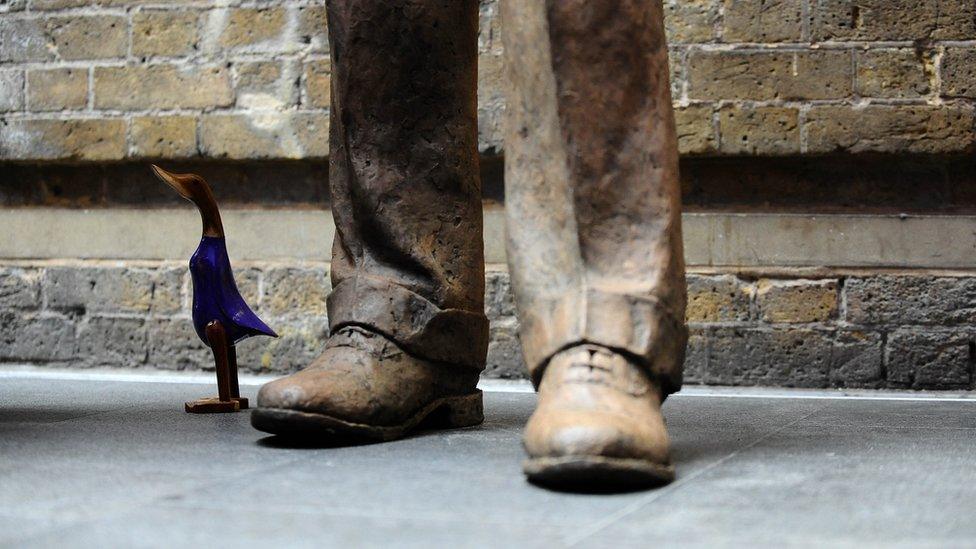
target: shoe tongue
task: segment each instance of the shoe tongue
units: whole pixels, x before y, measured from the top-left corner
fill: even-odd
[[[547,369],[546,375],[553,374],[557,383],[579,383],[604,385],[635,396],[644,395],[653,389],[648,379],[637,367],[621,355],[601,347],[587,345],[570,350],[554,358]]]
[[[553,358],[553,362],[560,364],[564,364],[566,368],[575,369],[600,370],[608,372],[612,372],[619,368],[619,362],[627,362],[619,355],[614,353],[608,349],[592,345],[583,345],[567,350]]]

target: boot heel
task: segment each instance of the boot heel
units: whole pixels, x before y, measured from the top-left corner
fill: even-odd
[[[483,402],[483,395],[481,390],[477,390],[473,394],[457,397],[455,397],[445,400],[442,410],[444,421],[449,427],[464,427],[476,425],[483,423],[484,419]]]

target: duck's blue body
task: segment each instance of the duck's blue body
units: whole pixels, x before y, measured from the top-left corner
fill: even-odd
[[[220,321],[226,331],[228,341],[233,344],[252,336],[263,335],[277,337],[276,333],[255,315],[241,296],[234,280],[224,237],[204,236],[190,260],[190,271],[193,284],[193,294],[192,313],[194,327],[199,337],[209,346],[205,327],[214,320]]]

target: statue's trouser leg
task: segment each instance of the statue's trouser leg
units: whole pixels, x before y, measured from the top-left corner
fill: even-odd
[[[477,0],[329,0],[328,5],[332,59],[332,111],[330,133],[330,185],[337,232],[333,248],[332,270],[333,292],[327,303],[331,330],[350,324],[363,325],[387,335],[417,356],[482,370],[487,342],[487,320],[484,313],[484,271],[481,198],[477,144]]]
[[[332,68],[332,102],[330,136],[330,185],[336,229],[332,263],[333,292],[327,301],[331,335],[323,353],[308,369],[263,387],[252,423],[270,432],[339,433],[386,439],[401,436],[434,410],[445,409],[449,425],[467,425],[481,421],[481,397],[475,387],[486,358],[488,325],[484,310],[484,272],[481,195],[477,145],[477,0],[327,0]]]
[[[520,319],[523,350],[534,382],[540,387],[540,416],[576,397],[551,389],[549,393],[562,395],[549,400],[544,380],[558,363],[560,370],[551,376],[576,376],[562,371],[575,361],[588,360],[571,352],[580,346],[607,351],[606,360],[593,355],[589,370],[623,371],[628,368],[610,364],[620,358],[653,384],[660,399],[680,388],[686,333],[684,313],[686,299],[680,217],[677,146],[670,92],[661,0],[623,0],[619,2],[593,2],[581,0],[506,0],[501,8],[510,85],[506,142],[506,199],[509,261]],[[551,420],[544,428],[530,429],[526,443],[530,453],[561,453]],[[610,373],[618,378],[607,383],[631,386],[642,381],[625,373]],[[574,441],[578,451],[587,441]]]

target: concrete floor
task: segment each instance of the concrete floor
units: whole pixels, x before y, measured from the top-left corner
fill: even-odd
[[[693,389],[670,400],[665,407],[673,438],[678,481],[662,489],[619,495],[585,495],[550,492],[525,483],[520,472],[520,432],[536,398],[517,385],[486,393],[487,422],[480,427],[444,433],[427,433],[389,444],[334,448],[293,448],[250,428],[247,414],[194,416],[181,412],[182,401],[210,393],[211,386],[177,382],[110,381],[105,378],[71,379],[28,371],[0,371],[0,545],[23,547],[74,546],[110,547],[379,546],[455,547],[652,546],[976,546],[976,399],[869,392],[870,398],[839,398],[837,393]]]

